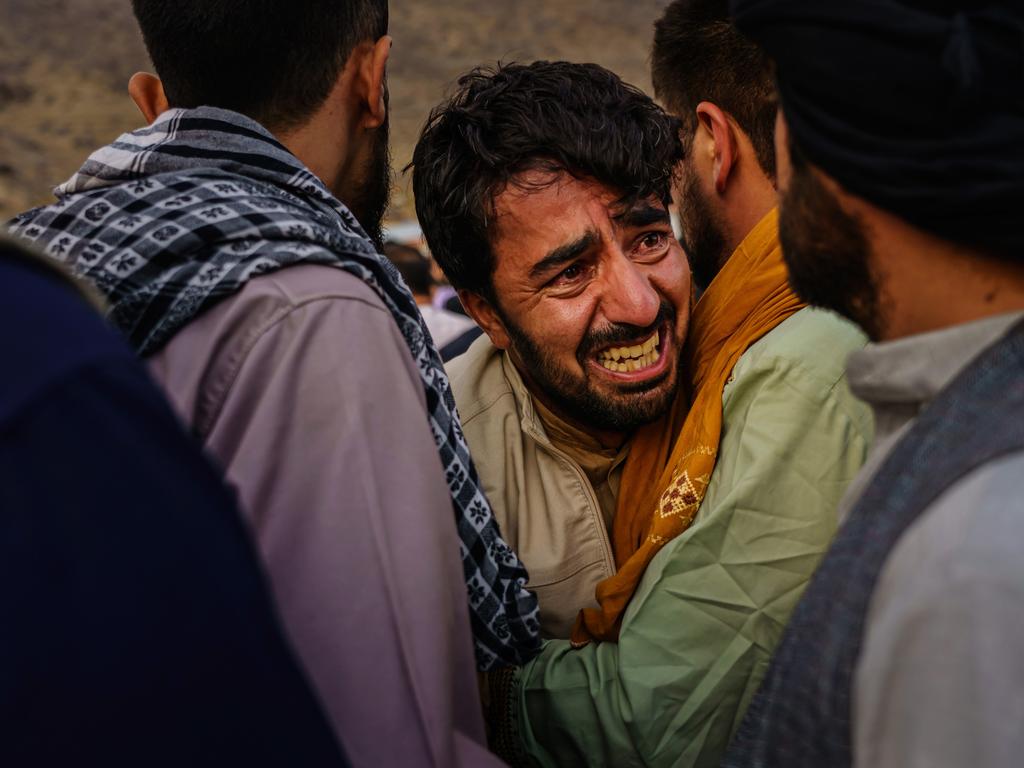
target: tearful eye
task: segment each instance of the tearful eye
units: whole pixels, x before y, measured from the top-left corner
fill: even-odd
[[[636,239],[633,253],[633,257],[637,259],[649,261],[654,261],[661,258],[668,251],[670,235],[663,231],[654,230],[644,233]]]
[[[650,250],[657,249],[667,242],[667,234],[660,232],[650,232],[643,236],[640,243],[643,248]]]
[[[559,276],[560,279],[569,280],[573,280],[581,276],[583,271],[582,266],[578,264],[574,264],[563,271]]]
[[[589,269],[587,265],[578,262],[571,265],[562,271],[550,282],[550,286],[556,288],[567,288],[576,286],[585,280]]]
[[[587,259],[581,259],[570,264],[559,272],[546,283],[546,287],[553,290],[560,296],[574,295],[586,287],[596,272],[596,266]]]

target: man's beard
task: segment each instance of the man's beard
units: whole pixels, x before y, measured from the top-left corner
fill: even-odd
[[[674,344],[676,310],[664,300],[657,318],[649,328],[643,328],[626,324],[615,324],[608,328],[587,334],[578,348],[576,356],[582,373],[571,372],[552,360],[545,350],[520,329],[503,317],[505,327],[512,341],[512,348],[524,369],[525,378],[541,389],[551,404],[580,425],[606,431],[628,432],[654,420],[666,412],[672,403],[679,380],[678,371],[667,370],[654,380],[617,386],[618,394],[605,394],[592,385],[589,361],[600,348],[651,335],[668,321],[669,344]],[[675,385],[653,397],[640,397],[645,393],[658,388],[674,375]]]
[[[872,340],[879,340],[883,325],[878,288],[869,266],[870,246],[862,222],[843,211],[837,199],[816,176],[802,152],[790,141],[792,173],[790,184],[782,197],[780,207],[780,240],[789,273],[789,282],[797,294],[807,303],[832,310],[859,325]]]
[[[702,191],[698,178],[684,164],[681,174],[681,186],[679,192],[679,214],[682,234],[680,241],[686,253],[695,284],[702,290],[706,289],[727,261],[729,256],[722,226]]]
[[[389,206],[392,182],[391,158],[389,144],[389,117],[386,117],[381,126],[376,129],[370,157],[363,174],[364,181],[349,203],[349,208],[376,247],[379,252],[383,252],[383,218]]]

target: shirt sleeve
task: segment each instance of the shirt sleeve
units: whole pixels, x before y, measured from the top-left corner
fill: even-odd
[[[328,297],[302,302],[267,329],[249,352],[208,436],[208,446],[223,461],[255,531],[286,629],[354,764],[379,765],[459,765],[459,751],[483,739],[473,664],[466,595],[450,496],[425,409],[425,397],[417,370],[394,321],[381,304],[348,297]]]
[[[872,597],[853,690],[854,765],[860,768],[936,768],[960,766],[979,768],[1009,768],[1020,765],[1024,754],[1024,623],[1024,563],[1020,555],[1021,523],[1020,478],[1024,472],[1024,456],[1017,454],[976,470],[940,497],[904,535],[891,552]]]
[[[841,381],[822,381],[790,360],[767,360],[737,378],[726,391],[723,435],[713,479],[694,525],[655,556],[625,614],[618,643],[598,643],[573,651],[565,641],[554,641],[520,674],[518,717],[521,747],[540,765],[643,766],[716,766],[758,685],[790,613],[834,534],[839,497],[863,462],[871,435],[864,411]]]

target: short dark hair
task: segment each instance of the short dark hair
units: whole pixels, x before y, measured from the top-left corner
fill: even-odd
[[[388,0],[173,0],[131,0],[148,51],[172,107],[213,106],[242,113],[277,131],[300,124],[323,104],[357,44],[378,39],[388,31]]]
[[[431,272],[430,260],[414,247],[388,240],[384,245],[384,254],[396,267],[404,280],[414,295],[429,295],[434,282]]]
[[[697,128],[696,107],[702,100],[713,103],[733,117],[750,139],[761,167],[769,177],[774,178],[776,166],[774,143],[774,132],[777,104],[770,61],[760,48],[736,29],[730,17],[728,0],[674,0],[656,23],[651,63],[653,85],[657,96],[672,112],[680,116],[687,134],[683,139],[688,154],[690,138]]]
[[[539,61],[528,65],[510,64],[474,69],[459,79],[456,93],[431,112],[413,155],[413,185],[417,215],[431,251],[454,287],[474,291],[495,302],[491,284],[495,259],[490,245],[489,226],[494,221],[494,201],[519,174],[532,170],[565,172],[577,178],[591,179],[621,194],[623,204],[653,196],[668,204],[675,165],[682,159],[678,120],[666,114],[652,99],[608,70],[593,64]]]

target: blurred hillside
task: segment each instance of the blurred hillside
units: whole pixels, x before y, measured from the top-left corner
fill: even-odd
[[[73,173],[91,150],[140,124],[141,119],[125,92],[131,73],[150,67],[127,0],[0,0],[0,220],[51,197],[50,189]],[[477,63],[545,58],[597,62],[621,74],[628,81],[649,90],[647,63],[653,21],[668,0],[510,0],[502,6],[459,0],[440,0],[434,3],[391,0],[391,33],[395,40],[390,69],[393,160],[397,172],[409,161],[419,131],[430,109],[440,101],[459,74]],[[413,216],[407,179],[397,173],[392,218],[399,219]]]

